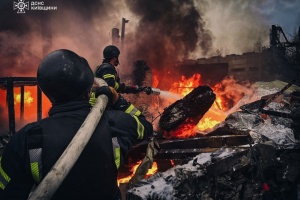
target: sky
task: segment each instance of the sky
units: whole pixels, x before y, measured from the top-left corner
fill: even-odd
[[[300,6],[300,2],[296,0],[287,0],[283,1],[267,0],[260,9],[260,11],[266,14],[266,18],[270,25],[271,24],[277,24],[281,26],[286,32],[287,33],[292,34],[296,31],[297,31],[300,26],[300,11],[299,13]]]
[[[14,9],[14,3],[20,3],[20,1],[6,0],[1,0],[0,7],[0,51],[1,61],[0,76],[35,75],[38,64],[45,54],[57,49],[66,48],[74,51],[88,60],[93,70],[102,62],[102,51],[105,46],[112,43],[111,34],[112,28],[119,28],[121,33],[122,17],[130,21],[125,26],[125,38],[123,47],[121,51],[121,71],[130,74],[132,63],[137,60],[145,60],[153,69],[160,69],[167,64],[180,60],[192,59],[215,56],[219,51],[222,55],[237,54],[253,51],[255,43],[260,40],[265,46],[269,46],[269,30],[273,24],[281,26],[287,36],[296,32],[300,25],[300,0],[294,0],[198,0],[166,0],[162,1],[144,0],[121,0],[117,1],[101,0],[66,0],[24,1],[29,3],[29,9],[22,13],[17,13],[18,9]],[[32,10],[31,3],[42,3],[46,6],[56,7],[58,10]]]

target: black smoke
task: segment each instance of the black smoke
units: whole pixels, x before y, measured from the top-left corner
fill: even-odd
[[[135,62],[133,67],[132,78],[132,82],[137,85],[142,86],[144,85],[143,81],[145,80],[147,72],[151,71],[150,70],[149,66],[147,65],[145,61],[139,60]]]
[[[85,1],[81,0],[43,0],[44,4],[48,6],[57,6],[57,11],[39,11],[25,10],[25,13],[17,13],[13,6],[19,0],[0,0],[0,77],[15,76],[26,76],[35,77],[38,66],[44,55],[58,48],[66,48],[71,49],[77,52],[81,55],[85,53],[84,57],[90,55],[93,57],[92,51],[85,50],[90,49],[94,51],[96,55],[100,57],[101,48],[106,44],[101,45],[98,39],[103,36],[98,35],[93,23],[96,15],[102,16],[104,22],[110,17],[107,11],[113,7],[109,2],[94,0]],[[8,118],[6,102],[1,95],[0,116],[0,134],[8,134]],[[5,96],[5,88],[0,88],[0,94]],[[31,3],[31,0],[24,1]],[[102,21],[99,19],[100,25]],[[94,37],[95,34],[99,37]]]
[[[105,22],[109,17],[109,10],[113,9],[113,5],[107,1],[92,0],[88,1],[78,0],[45,0],[43,1],[46,6],[57,6],[57,11],[42,11],[25,10],[25,14],[17,13],[17,9],[14,9],[14,3],[19,1],[5,0],[1,0],[0,7],[0,76],[34,76],[39,63],[46,54],[58,48],[68,48],[74,50],[83,49],[83,46],[88,46],[96,52],[100,62],[100,54],[102,46],[98,39],[91,34],[97,34],[93,23],[96,16],[102,17]],[[66,38],[70,41],[64,43],[60,41]],[[95,46],[99,42],[97,49],[91,46]],[[54,41],[59,38],[63,38],[58,41]],[[34,1],[24,1],[30,3]],[[89,52],[92,57],[96,57]]]
[[[10,0],[2,0],[0,4],[0,51],[1,55],[0,62],[1,67],[0,72],[0,76],[15,76],[21,74],[27,76],[34,76],[40,60],[48,53],[59,48],[68,48],[78,53],[87,58],[93,69],[102,61],[102,50],[106,45],[111,44],[111,37],[108,32],[114,27],[121,29],[121,24],[115,22],[121,22],[120,16],[125,17],[127,12],[131,13],[126,29],[125,45],[121,52],[121,60],[122,66],[130,68],[138,60],[145,60],[151,68],[163,67],[167,63],[173,63],[174,61],[187,59],[190,53],[197,49],[201,50],[200,54],[205,55],[212,47],[212,39],[210,31],[206,28],[199,5],[195,5],[194,0],[174,1],[170,0],[160,1],[145,0],[141,1],[135,0],[126,0],[125,5],[120,2],[114,2],[106,0],[93,0],[89,1],[79,0],[44,0],[45,5],[53,6],[57,6],[58,11],[28,11],[24,14],[18,14],[13,8],[13,2]],[[132,31],[128,29],[133,27],[133,16],[138,18],[136,30]],[[37,53],[31,50],[41,48],[42,53]],[[205,4],[204,0],[200,0],[196,4]],[[123,15],[118,14],[121,12],[130,9]]]
[[[194,52],[198,46],[202,51],[203,56],[212,48],[212,39],[210,31],[205,27],[205,23],[198,8],[195,4],[193,0],[183,0],[179,1],[167,0],[162,1],[144,0],[126,0],[127,5],[132,12],[134,13],[140,18],[135,35],[130,38],[127,37],[126,41],[131,41],[127,43],[134,44],[134,46],[128,53],[128,57],[134,60],[136,58],[146,60],[150,67],[160,66],[174,61],[187,59],[189,57],[189,53]],[[205,3],[202,1],[197,1],[198,4]]]

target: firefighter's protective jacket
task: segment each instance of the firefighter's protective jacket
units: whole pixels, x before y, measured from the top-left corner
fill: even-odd
[[[50,109],[48,118],[27,125],[11,137],[9,144],[5,148],[0,163],[0,199],[26,199],[34,185],[37,185],[48,172],[55,163],[80,127],[83,122],[90,111],[90,104],[86,101],[77,101],[55,106]],[[140,141],[152,133],[152,125],[141,115],[137,116],[131,115],[119,110],[106,110],[103,115],[96,129],[87,145],[78,160],[57,191],[54,195],[52,199],[115,199],[118,192],[117,181],[117,168],[130,147],[133,144]],[[138,114],[138,111],[130,105],[124,107],[128,113],[134,113]]]
[[[117,71],[114,66],[109,63],[102,63],[101,65],[97,67],[95,74],[96,77],[101,78],[106,81],[108,85],[112,87],[119,93],[123,93],[125,89],[125,85],[124,83],[120,83],[120,79],[118,75]]]

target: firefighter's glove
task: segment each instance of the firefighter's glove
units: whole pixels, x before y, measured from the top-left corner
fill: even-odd
[[[90,96],[89,103],[93,106],[96,104],[97,98],[96,99],[95,94],[93,91]]]
[[[96,103],[96,99],[98,96],[103,94],[107,96],[108,98],[108,106],[113,106],[116,102],[118,98],[118,94],[115,90],[115,89],[109,86],[104,86],[100,87],[97,87],[92,89],[92,94],[89,102],[90,102],[91,105],[94,105]]]
[[[125,86],[124,93],[128,93],[127,94],[129,93],[136,94],[142,91],[142,90],[138,85],[135,85],[131,86]]]

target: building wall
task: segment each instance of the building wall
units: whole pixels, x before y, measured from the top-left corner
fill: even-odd
[[[203,58],[197,60],[197,63],[201,64],[224,63],[228,63],[229,66],[228,71],[228,75],[230,75],[241,81],[245,80],[256,81],[265,80],[271,78],[271,76],[266,77],[266,74],[269,75],[268,71],[270,67],[269,65],[267,52],[258,53],[254,52],[249,52],[251,53],[245,53],[241,55],[237,55],[233,54],[225,56],[226,57],[219,56],[208,58],[207,59]]]

